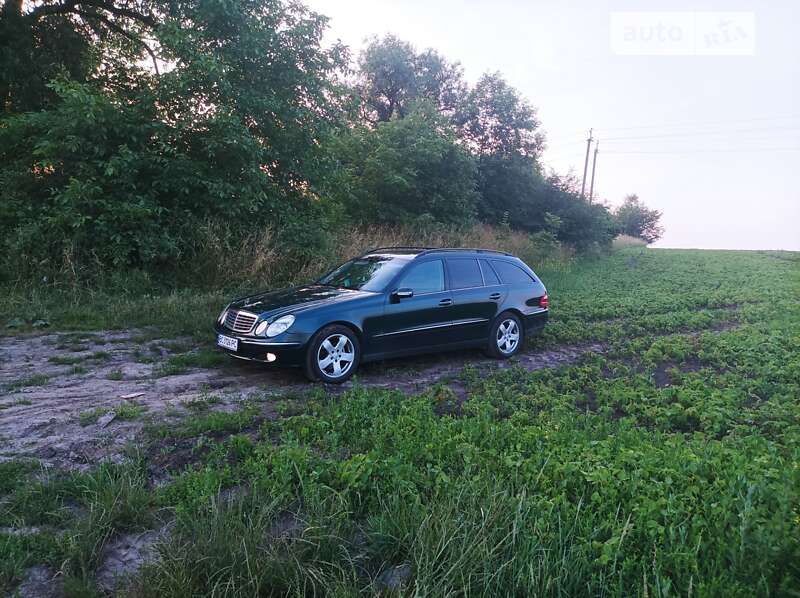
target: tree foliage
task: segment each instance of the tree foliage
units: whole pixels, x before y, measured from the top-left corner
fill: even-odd
[[[341,169],[332,193],[338,198],[350,217],[359,221],[401,223],[417,220],[459,225],[473,220],[477,198],[475,190],[475,164],[467,152],[453,142],[453,137],[431,106],[424,103],[411,108],[407,118],[378,123],[374,131],[362,126],[342,133],[335,143],[334,150]]]
[[[0,14],[0,249],[38,267],[68,259],[69,263],[150,267],[191,258],[196,229],[211,219],[249,231],[267,225],[279,231],[287,251],[315,252],[324,248],[328,230],[342,221],[462,226],[480,220],[528,231],[543,243],[567,243],[582,248],[608,243],[617,226],[604,205],[589,205],[567,180],[544,174],[539,158],[544,139],[535,109],[498,73],[485,74],[472,86],[465,81],[461,67],[431,49],[420,51],[395,37],[373,38],[358,58],[352,82],[345,79],[350,60],[345,47],[321,45],[327,19],[287,0],[4,0]]]
[[[499,73],[490,73],[482,76],[475,86],[466,95],[455,117],[455,123],[460,129],[462,139],[474,153],[481,156],[526,157],[535,160],[542,149],[544,137],[538,130],[540,125],[533,108],[503,78]]]
[[[643,239],[648,243],[652,243],[660,239],[663,233],[663,228],[660,224],[662,213],[654,209],[648,209],[635,193],[625,197],[623,203],[615,210],[614,215],[617,221],[620,233]]]
[[[424,99],[442,115],[438,127],[451,131],[453,142],[467,151],[475,165],[477,194],[476,207],[478,218],[484,222],[503,224],[535,233],[545,231],[581,248],[595,244],[606,245],[614,235],[616,224],[604,205],[589,205],[579,194],[574,185],[566,185],[557,177],[546,176],[538,160],[545,141],[535,109],[498,73],[486,73],[472,86],[467,85],[457,64],[450,64],[431,50],[419,54],[411,45],[390,35],[382,39],[373,38],[360,56],[357,77],[364,125],[379,131],[382,123],[406,119],[412,106]],[[560,223],[556,230],[546,228],[546,214],[557,216]],[[372,155],[370,168],[377,171],[381,155]],[[386,203],[379,212],[395,213],[394,204]],[[386,171],[393,172],[396,164],[386,163]],[[379,202],[389,194],[372,195]],[[355,171],[356,160],[350,159],[350,168]],[[359,215],[374,213],[357,211]]]
[[[357,85],[363,102],[364,116],[369,123],[385,122],[395,117],[404,118],[412,106],[425,99],[443,114],[451,114],[456,111],[466,89],[461,68],[458,63],[450,63],[431,48],[418,54],[412,45],[388,34],[384,39],[372,38],[359,56]]]
[[[342,48],[320,49],[324,18],[278,0],[238,2],[171,2],[160,7],[158,24],[150,31],[157,41],[161,59],[172,68],[158,75],[128,63],[128,84],[108,87],[108,74],[98,66],[83,83],[61,80],[47,85],[56,100],[50,109],[7,117],[0,132],[0,182],[6,194],[3,223],[16,233],[8,238],[18,250],[52,256],[59,253],[50,243],[113,264],[138,264],[168,260],[180,255],[198,222],[210,217],[249,225],[284,223],[298,244],[309,239],[314,227],[302,239],[298,224],[325,210],[314,190],[326,171],[319,143],[337,123],[339,109],[335,73],[344,63]]]

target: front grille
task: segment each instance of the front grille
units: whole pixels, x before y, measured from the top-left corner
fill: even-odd
[[[226,315],[224,324],[226,328],[241,333],[246,333],[250,332],[257,319],[256,315],[245,312],[230,309]]]

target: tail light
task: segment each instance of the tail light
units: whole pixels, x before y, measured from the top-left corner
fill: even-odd
[[[548,309],[549,307],[549,298],[547,294],[546,293],[541,297],[540,298],[539,303],[539,307],[544,309]]]

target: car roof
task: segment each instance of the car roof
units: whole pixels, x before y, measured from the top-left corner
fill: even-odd
[[[440,248],[424,247],[402,246],[394,247],[379,247],[371,250],[363,255],[394,255],[415,258],[425,255],[438,254],[492,254],[498,256],[506,256],[513,257],[511,254],[501,251],[478,248]]]

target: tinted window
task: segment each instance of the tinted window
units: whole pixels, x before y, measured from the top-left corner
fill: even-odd
[[[447,260],[448,270],[450,278],[450,288],[454,290],[459,289],[477,287],[483,286],[483,281],[477,259],[465,258],[452,258]]]
[[[523,270],[517,266],[511,263],[503,261],[497,261],[493,260],[491,264],[504,284],[528,284],[532,282],[532,278]]]
[[[486,260],[480,260],[481,270],[482,268],[485,284],[489,286],[500,284],[500,282],[496,274],[489,264]]]
[[[369,291],[381,291],[391,279],[409,260],[382,255],[374,255],[359,258],[349,261],[326,275],[317,282],[321,284],[339,288],[358,289]]]
[[[403,276],[397,285],[398,288],[409,288],[413,290],[415,294],[420,294],[444,291],[444,272],[442,260],[435,260],[412,266],[408,272]]]

